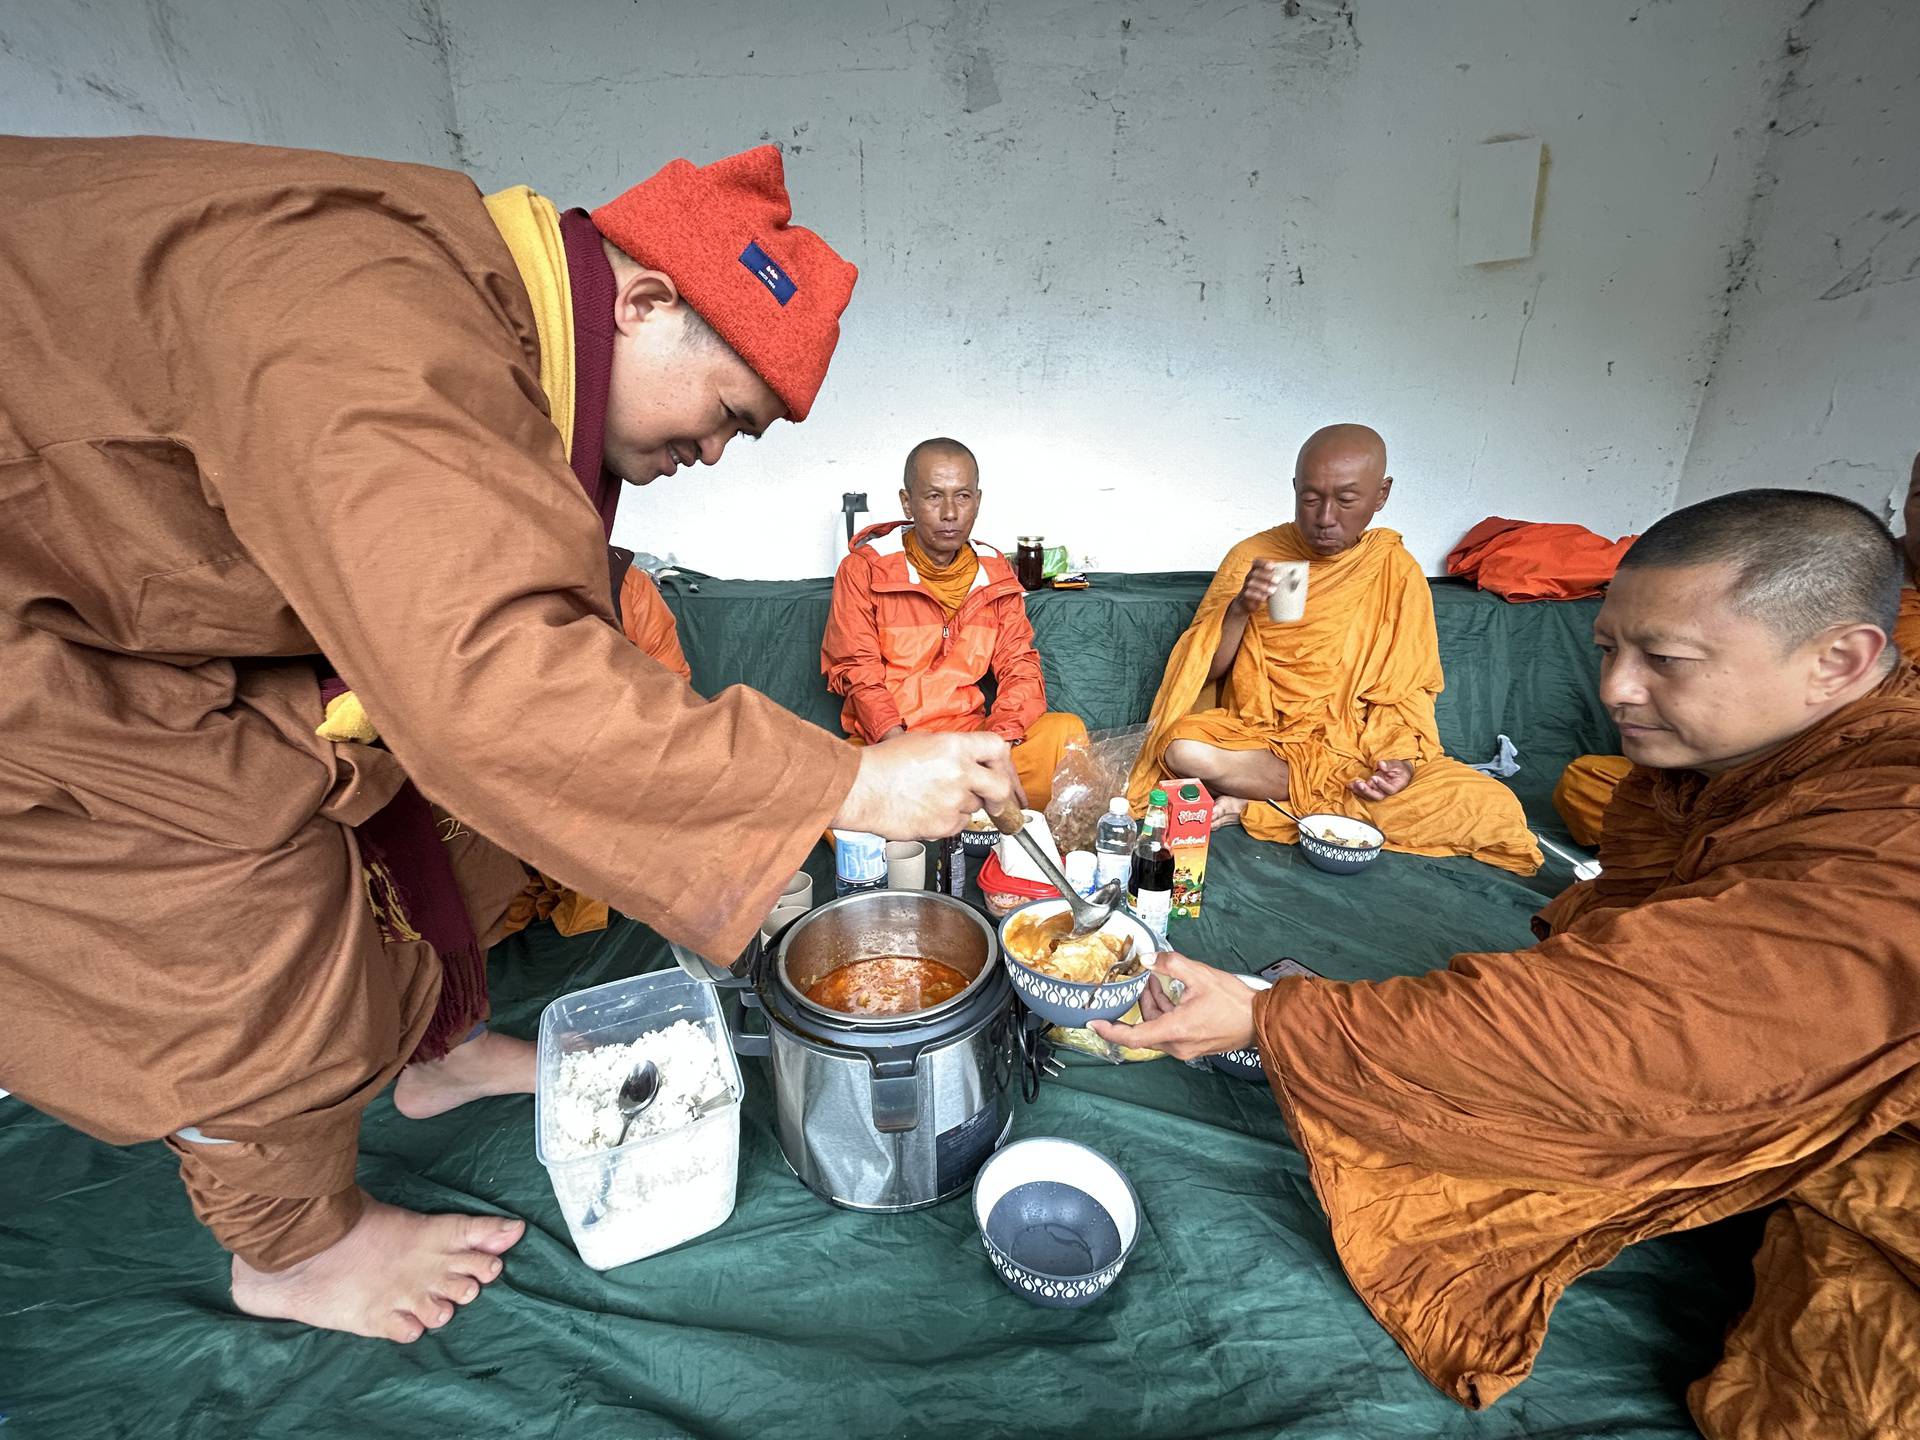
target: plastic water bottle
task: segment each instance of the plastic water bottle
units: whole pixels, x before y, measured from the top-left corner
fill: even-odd
[[[1103,885],[1114,878],[1126,883],[1130,881],[1133,853],[1138,833],[1126,797],[1114,797],[1110,802],[1108,812],[1100,818],[1096,828],[1095,851],[1097,859],[1096,884]]]
[[[836,895],[842,896],[860,891],[885,888],[887,879],[885,841],[881,836],[865,832],[835,831]]]
[[[1174,859],[1167,837],[1169,820],[1166,793],[1157,789],[1151,792],[1149,808],[1142,823],[1132,862],[1130,904],[1139,918],[1149,926],[1161,941],[1165,942],[1171,909]]]

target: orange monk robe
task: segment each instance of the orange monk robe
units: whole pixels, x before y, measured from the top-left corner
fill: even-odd
[[[1601,840],[1604,816],[1615,791],[1633,768],[1633,762],[1618,755],[1584,755],[1569,763],[1555,787],[1551,800],[1576,843],[1589,847],[1597,846]]]
[[[1129,799],[1140,809],[1154,785],[1171,776],[1163,760],[1169,743],[1184,737],[1229,750],[1267,749],[1287,763],[1290,775],[1288,807],[1298,813],[1336,813],[1368,821],[1383,830],[1387,849],[1426,855],[1467,854],[1515,873],[1532,874],[1542,861],[1518,800],[1505,785],[1443,755],[1433,715],[1443,679],[1429,585],[1393,530],[1370,530],[1350,549],[1332,558],[1317,557],[1290,522],[1241,542],[1228,554],[1167,665],[1151,714],[1147,741],[1129,783]],[[1258,560],[1307,561],[1311,566],[1306,615],[1298,623],[1276,624],[1262,612],[1251,620],[1232,668],[1216,685],[1206,679],[1229,607]],[[1383,801],[1367,801],[1347,789],[1385,760],[1412,760],[1415,774],[1407,788]],[[1273,805],[1258,802],[1246,810],[1245,827],[1258,838],[1293,841],[1296,829]]]
[[[1567,767],[1553,792],[1553,804],[1577,843],[1590,847],[1600,844],[1605,814],[1614,792],[1634,766],[1625,757],[1612,755],[1587,755],[1576,758]],[[1910,584],[1900,591],[1900,608],[1892,638],[1905,659],[1920,659],[1920,593]]]
[[[1527,1376],[1563,1288],[1639,1240],[1781,1201],[1756,1264],[1756,1297],[1721,1366],[1689,1394],[1694,1413],[1712,1440],[1907,1435],[1920,1430],[1920,1142],[1920,824],[1920,671],[1904,665],[1876,691],[1757,761],[1714,777],[1636,768],[1609,809],[1601,878],[1566,890],[1536,922],[1548,937],[1526,952],[1457,955],[1447,970],[1371,984],[1285,978],[1260,998],[1255,1014],[1262,1061],[1324,1207],[1344,1269],[1370,1310],[1435,1386],[1472,1409],[1488,1405]]]
[[[437,1006],[443,965],[431,944],[385,925],[369,906],[356,830],[407,781],[462,822],[447,851],[482,948],[531,863],[703,954],[738,954],[851,785],[859,760],[844,743],[740,688],[706,702],[615,633],[604,525],[570,470],[541,380],[540,312],[470,177],[419,166],[201,141],[0,138],[0,187],[12,202],[0,252],[7,353],[0,385],[0,876],[0,1080],[21,1099],[113,1145],[173,1136],[196,1212],[227,1247],[261,1269],[284,1270],[346,1234],[361,1210],[354,1168],[361,1111],[411,1056]],[[324,653],[362,701],[385,746],[327,740],[311,656]]]
[[[618,605],[621,628],[629,640],[684,681],[691,681],[691,668],[680,644],[675,619],[648,572],[636,566],[628,568],[622,579]],[[539,872],[509,907],[500,932],[505,935],[515,934],[538,919],[548,920],[560,935],[569,937],[605,929],[612,915],[608,905],[561,884]]]
[[[684,681],[691,681],[691,668],[680,643],[675,619],[651,576],[637,565],[629,568],[622,580],[619,609],[622,628],[628,639]]]

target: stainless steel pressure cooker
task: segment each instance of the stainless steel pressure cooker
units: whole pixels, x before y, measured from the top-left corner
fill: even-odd
[[[726,971],[676,951],[689,970],[740,992],[743,1006],[730,1021],[738,1053],[770,1059],[779,1145],[794,1174],[820,1197],[847,1208],[892,1212],[933,1205],[968,1190],[978,1169],[1011,1131],[1021,1019],[991,925],[967,904],[933,892],[881,890],[851,894],[821,905],[793,923],[770,950],[756,944]],[[863,1015],[827,1009],[807,999],[807,989],[842,964],[887,955],[935,960],[970,978],[964,989],[943,1003],[901,1014]]]

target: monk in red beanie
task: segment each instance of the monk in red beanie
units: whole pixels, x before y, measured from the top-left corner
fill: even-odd
[[[620,488],[717,461],[733,437],[806,416],[823,381],[856,271],[815,234],[792,225],[778,152],[766,147],[700,168],[681,160],[589,216],[518,188],[483,198],[464,176],[422,167],[241,145],[135,140],[0,140],[5,357],[0,383],[0,874],[0,1086],[109,1144],[166,1140],[198,1215],[232,1254],[233,1299],[245,1312],[407,1342],[444,1323],[498,1273],[523,1224],[494,1216],[420,1216],[374,1201],[354,1183],[360,1112],[397,1077],[396,1106],[413,1117],[533,1086],[531,1046],[487,1031],[485,953],[535,869],[708,956],[737,954],[827,825],[910,838],[946,834],[1017,793],[1005,743],[993,735],[916,735],[859,751],[743,688],[705,702],[617,628],[607,546]]]

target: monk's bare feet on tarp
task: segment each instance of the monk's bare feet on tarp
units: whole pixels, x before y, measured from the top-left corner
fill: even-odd
[[[457,1308],[470,1302],[503,1270],[500,1256],[524,1234],[525,1222],[494,1216],[421,1215],[368,1199],[363,1215],[348,1234],[324,1251],[282,1272],[261,1272],[235,1256],[232,1263],[232,1296],[239,1311],[264,1318],[295,1320],[314,1327],[408,1344],[451,1321]]]
[[[1238,796],[1223,795],[1215,800],[1211,828],[1216,830],[1242,825],[1245,810],[1251,802]]]
[[[537,1051],[533,1043],[487,1030],[453,1049],[440,1061],[410,1064],[401,1073],[394,1087],[394,1107],[410,1119],[427,1119],[479,1098],[534,1092],[537,1069]]]

